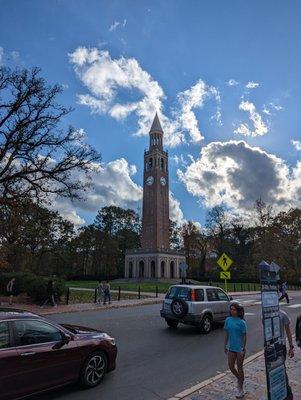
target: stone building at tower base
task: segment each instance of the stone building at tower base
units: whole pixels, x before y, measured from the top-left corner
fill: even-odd
[[[146,249],[136,249],[132,250],[127,250],[125,258],[125,278],[141,278],[139,279],[148,278],[161,278],[159,279],[167,278],[171,279],[180,277],[180,273],[179,266],[181,262],[185,262],[185,258],[184,254],[175,250],[168,249],[168,250],[161,249],[156,250]]]

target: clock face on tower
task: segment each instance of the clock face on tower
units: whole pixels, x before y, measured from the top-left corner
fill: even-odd
[[[154,182],[154,177],[153,176],[149,176],[146,180],[146,184],[149,186],[151,186]]]
[[[161,177],[160,180],[160,184],[163,186],[167,185],[166,184],[166,179],[163,177]]]

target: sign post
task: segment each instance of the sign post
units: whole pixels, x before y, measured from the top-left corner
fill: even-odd
[[[281,322],[279,312],[279,304],[277,288],[277,275],[280,268],[277,264],[273,263],[270,265],[263,260],[259,265],[260,278],[261,284],[262,314],[262,319],[264,334],[264,350],[267,382],[268,400],[285,400],[287,397],[287,388],[285,362],[285,355],[281,340],[282,333],[281,332]]]
[[[217,263],[222,270],[220,273],[220,279],[224,279],[225,283],[225,289],[227,293],[227,280],[230,279],[231,279],[231,273],[232,272],[228,271],[232,264],[233,264],[233,260],[225,253],[223,253],[219,258],[217,261]]]

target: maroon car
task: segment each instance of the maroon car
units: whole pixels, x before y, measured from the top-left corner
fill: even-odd
[[[19,399],[74,382],[79,382],[83,387],[90,388],[99,384],[106,373],[115,369],[115,363],[117,352],[115,340],[105,333],[88,328],[64,324],[59,325],[35,314],[19,310],[0,308],[0,400]]]

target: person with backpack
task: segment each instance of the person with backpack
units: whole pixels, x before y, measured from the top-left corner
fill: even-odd
[[[109,302],[110,305],[111,303],[111,298],[110,285],[108,280],[107,280],[103,287],[104,294],[104,298],[103,303],[105,306],[107,299]]]
[[[280,286],[281,297],[279,298],[279,302],[280,301],[285,298],[287,302],[288,305],[289,303],[289,298],[287,292],[287,282],[283,282]]]
[[[12,305],[13,301],[13,296],[14,296],[16,291],[15,284],[15,278],[12,278],[8,283],[6,287],[7,294],[9,297],[9,305]]]
[[[298,347],[301,348],[301,314],[297,317],[295,330],[296,342]]]
[[[97,304],[101,304],[103,302],[104,298],[104,285],[101,280],[100,282],[99,280],[97,290]]]
[[[55,294],[55,289],[53,280],[52,279],[48,281],[46,290],[47,292],[47,297],[43,304],[40,306],[42,307],[48,304],[49,302],[53,307],[57,307],[57,303],[56,305],[54,296]]]
[[[244,385],[244,375],[243,364],[245,356],[246,351],[247,333],[247,325],[244,319],[244,308],[240,304],[233,302],[230,307],[230,316],[226,319],[224,327],[226,334],[225,333],[224,351],[228,358],[228,365],[230,370],[237,379],[237,391],[236,398],[241,399],[245,396]]]

